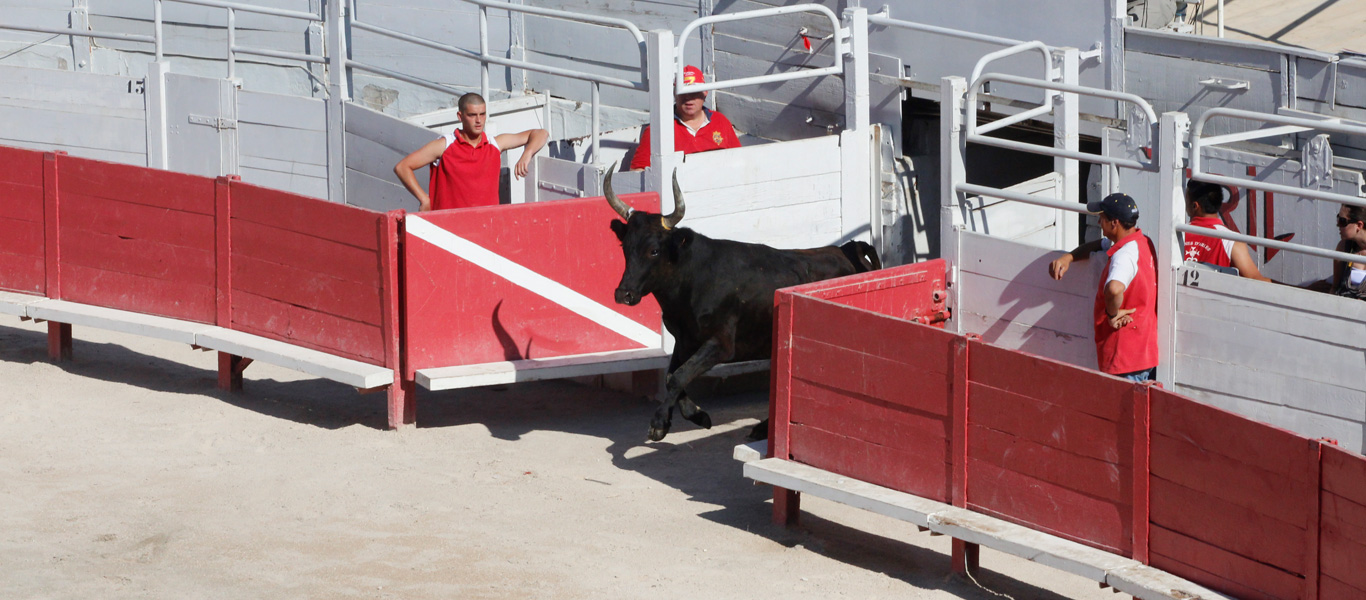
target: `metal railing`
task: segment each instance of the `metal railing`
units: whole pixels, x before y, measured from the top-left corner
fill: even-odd
[[[961,39],[1010,46],[1014,46],[1025,43],[1025,41],[988,35],[894,19],[890,17],[891,11],[889,6],[884,5],[878,13],[870,14],[868,20],[870,24],[938,34]]]
[[[814,69],[807,69],[729,80],[684,85],[683,61],[676,61],[675,94],[685,94],[815,77],[842,73],[847,34],[839,25],[839,20],[833,11],[825,6],[816,4],[803,4],[778,7],[703,17],[690,22],[679,35],[676,56],[684,56],[688,36],[699,27],[711,24],[801,12],[817,13],[826,16],[830,21],[835,41],[834,66]]]
[[[570,12],[489,0],[465,0],[479,7],[480,48],[477,52],[434,41],[363,22],[356,18],[356,1],[350,0],[349,27],[481,62],[481,93],[486,98],[490,97],[489,64],[532,71],[584,81],[591,83],[591,151],[594,162],[599,162],[600,136],[600,85],[606,85],[643,91],[650,90],[645,75],[645,55],[644,36],[637,26],[624,19],[579,14]],[[489,53],[487,15],[489,8],[556,18],[623,29],[632,35],[641,57],[640,77],[638,81],[533,63],[527,61],[496,56]],[[344,63],[348,67],[459,96],[461,91],[442,84],[403,74],[387,69],[348,59]]]
[[[323,19],[321,15],[307,12],[279,9],[219,0],[151,0],[153,7],[153,21],[154,31],[152,35],[104,32],[66,28],[53,28],[0,23],[0,29],[5,29],[100,39],[114,39],[154,44],[155,61],[162,61],[164,52],[163,17],[163,2],[175,2],[227,10],[227,78],[231,79],[235,77],[236,54],[256,55],[312,63],[325,63],[327,59],[322,56],[242,46],[236,45],[236,15],[237,11],[322,23]]]
[[[1213,108],[1202,114],[1191,128],[1190,139],[1190,180],[1327,201],[1349,205],[1366,207],[1366,198],[1318,190],[1213,174],[1202,171],[1202,149],[1215,145],[1308,131],[1317,131],[1366,136],[1366,124],[1361,125],[1344,123],[1337,119],[1317,120],[1227,108]],[[1366,256],[1346,253],[1275,240],[1248,236],[1177,223],[1175,229],[1180,232],[1190,233],[1349,262],[1366,264]],[[1279,125],[1247,132],[1206,137],[1201,136],[1206,123],[1217,116]]]
[[[966,122],[966,140],[971,143],[977,143],[1015,150],[1045,154],[1051,156],[1133,169],[1152,171],[1156,170],[1155,163],[1145,164],[1134,160],[1066,150],[986,136],[981,132],[999,129],[998,125],[1005,120],[994,122],[991,129],[975,127],[976,117],[976,91],[980,84],[989,80],[999,81],[1031,87],[1128,102],[1142,109],[1150,125],[1156,127],[1157,118],[1154,110],[1146,100],[1134,94],[1033,79],[998,73],[989,73],[978,76],[969,89],[967,104],[969,112]],[[1019,114],[1036,113],[1043,106]],[[1021,115],[1014,115],[1010,123],[1017,122],[1023,119],[1013,119]]]

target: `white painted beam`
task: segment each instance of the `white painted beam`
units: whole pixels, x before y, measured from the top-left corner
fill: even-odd
[[[393,384],[395,374],[391,369],[333,355],[246,333],[215,327],[211,327],[196,334],[193,343],[197,346],[276,365],[336,381],[362,389],[371,389]]]
[[[27,317],[80,326],[86,326],[194,345],[197,333],[214,328],[210,325],[60,300],[45,299],[27,305]]]
[[[22,317],[27,317],[27,307],[34,303],[45,300],[43,296],[35,296],[10,292],[0,291],[0,314],[4,314]]]
[[[520,382],[630,372],[666,368],[669,362],[670,356],[660,348],[648,348],[583,354],[578,355],[476,364],[418,370],[416,374],[417,383],[426,389],[435,391],[507,384]]]

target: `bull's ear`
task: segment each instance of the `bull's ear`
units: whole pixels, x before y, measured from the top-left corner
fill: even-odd
[[[682,254],[690,249],[694,238],[694,231],[690,229],[678,229],[671,231],[668,243],[671,259],[678,260]]]
[[[619,240],[624,240],[627,228],[626,222],[614,219],[610,225],[611,228]]]

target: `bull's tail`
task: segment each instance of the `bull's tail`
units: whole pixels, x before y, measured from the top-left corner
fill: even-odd
[[[861,241],[851,241],[839,246],[841,250],[859,273],[882,269],[882,264],[875,248],[869,244]]]

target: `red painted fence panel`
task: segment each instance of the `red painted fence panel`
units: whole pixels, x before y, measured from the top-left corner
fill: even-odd
[[[1366,457],[1235,415],[1168,391],[941,332],[911,322],[938,311],[932,291],[943,289],[910,275],[919,265],[779,291],[775,340],[771,454],[844,475],[961,506],[1139,560],[1237,598],[1366,598]],[[779,489],[775,494],[775,519],[788,522],[797,506],[796,494]]]
[[[952,484],[948,467],[951,414],[949,381],[954,368],[948,349],[955,336],[931,327],[869,310],[884,309],[908,318],[927,317],[943,309],[944,271],[942,260],[779,290],[775,340],[773,410],[778,415],[773,432],[775,455],[910,493],[947,501]]]
[[[1305,586],[1306,566],[1317,550],[1309,545],[1312,523],[1317,517],[1317,447],[1300,436],[1156,388],[1150,392],[1152,424],[1151,564],[1211,588],[1229,591],[1241,597],[1300,598]]]
[[[373,364],[386,365],[382,240],[386,214],[233,181],[231,185],[231,310],[230,328]]]
[[[1127,401],[1133,383],[1060,362],[975,341],[969,345],[968,399],[969,405],[967,507],[1122,555],[1132,555],[1132,457],[1133,405]]]
[[[213,179],[59,155],[57,162],[60,191],[58,205],[61,299],[92,305],[206,323],[215,322],[214,210]]]
[[[613,295],[625,267],[619,242],[608,225],[617,215],[601,197],[550,202],[441,211],[407,216],[405,241],[406,343],[410,370],[642,348],[642,344],[563,305],[568,301],[595,304],[594,310],[626,328],[653,336],[662,332],[660,309],[651,295],[634,307],[616,304]],[[658,211],[658,195],[652,193],[622,195],[623,200],[639,210]],[[539,293],[507,278],[512,271],[526,274]],[[633,326],[606,313],[624,316]]]
[[[1322,599],[1366,598],[1366,458],[1325,444],[1322,455],[1321,498],[1322,511],[1320,525],[1321,529],[1320,590]]]
[[[45,289],[44,190],[44,157],[42,152],[0,146],[0,290],[4,290],[43,295]]]

